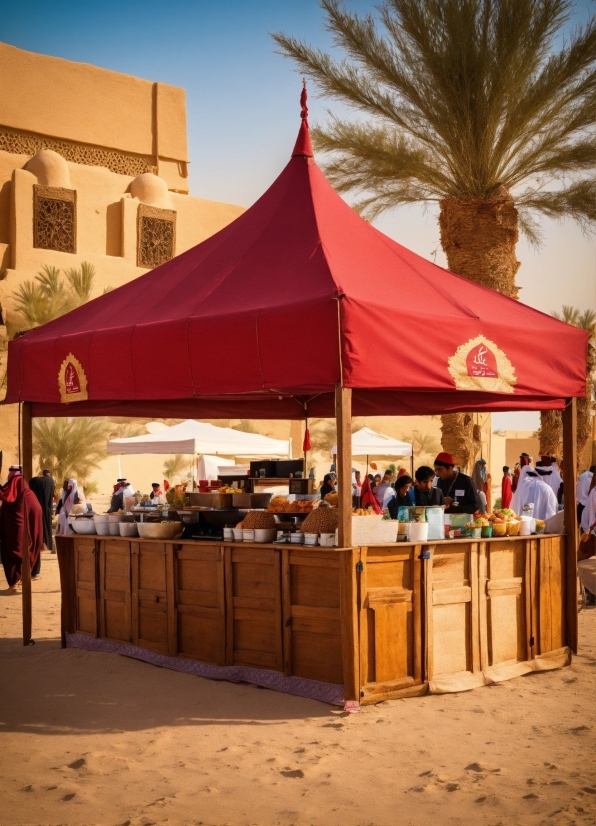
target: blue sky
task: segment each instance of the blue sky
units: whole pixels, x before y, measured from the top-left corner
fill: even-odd
[[[287,162],[298,128],[300,79],[290,62],[275,53],[275,46],[268,33],[282,30],[304,38],[309,43],[328,50],[332,45],[329,34],[323,28],[323,14],[316,0],[219,0],[215,2],[172,0],[168,3],[151,0],[98,0],[92,3],[69,0],[23,0],[19,3],[3,4],[0,40],[25,49],[66,58],[184,87],[187,98],[191,194],[248,206],[260,196]],[[547,313],[564,304],[596,309],[595,246],[570,222],[559,224],[548,221],[544,223],[545,245],[536,253],[522,240],[519,245],[521,300]],[[376,222],[381,230],[428,258],[440,244],[435,213],[411,206],[385,216]],[[596,12],[595,0],[579,0],[572,24],[580,23]],[[310,94],[310,122],[325,121],[326,104]],[[368,0],[352,0],[347,5],[358,12],[369,11],[374,4]],[[440,249],[435,260],[445,264]]]

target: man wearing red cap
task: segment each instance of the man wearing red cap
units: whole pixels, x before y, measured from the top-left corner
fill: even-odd
[[[455,469],[455,459],[450,453],[440,452],[434,462],[434,469],[437,477],[437,488],[442,491],[446,506],[446,513],[474,513],[482,508],[470,477]]]

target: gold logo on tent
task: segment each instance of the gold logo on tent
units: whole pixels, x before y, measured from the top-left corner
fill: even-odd
[[[455,353],[448,361],[449,372],[453,378],[457,389],[462,390],[478,390],[490,392],[513,393],[516,382],[515,369],[505,353],[493,342],[481,336],[479,336],[458,347]]]
[[[62,363],[58,375],[58,381],[62,403],[69,403],[88,399],[87,378],[84,370],[78,359],[70,352]]]

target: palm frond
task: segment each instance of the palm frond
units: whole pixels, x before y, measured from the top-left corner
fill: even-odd
[[[591,233],[595,230],[593,225],[596,220],[596,181],[585,180],[570,184],[564,188],[552,191],[534,190],[527,190],[516,199],[517,206],[527,210],[533,210],[556,220],[560,220],[566,217],[572,217],[580,226],[585,233]]]

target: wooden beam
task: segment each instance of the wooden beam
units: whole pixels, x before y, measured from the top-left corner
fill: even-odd
[[[352,394],[350,389],[337,386],[335,392],[335,404],[337,440],[336,468],[338,479],[339,507],[339,514],[338,545],[342,548],[351,547],[352,541],[352,477],[351,408]]]
[[[22,557],[21,574],[22,596],[22,629],[23,645],[27,646],[31,643],[32,635],[32,606],[31,583],[31,571],[29,547],[30,538],[28,518],[28,511],[25,499],[25,504],[23,516]]]
[[[24,479],[28,481],[33,477],[33,458],[32,435],[32,407],[31,403],[25,402],[21,406],[21,414],[22,462],[22,471]]]
[[[577,527],[576,502],[577,460],[577,427],[576,398],[567,399],[567,403],[562,415],[563,437],[564,518],[566,538],[566,580],[565,585],[566,643],[577,654],[578,632],[577,566],[578,529]]]

